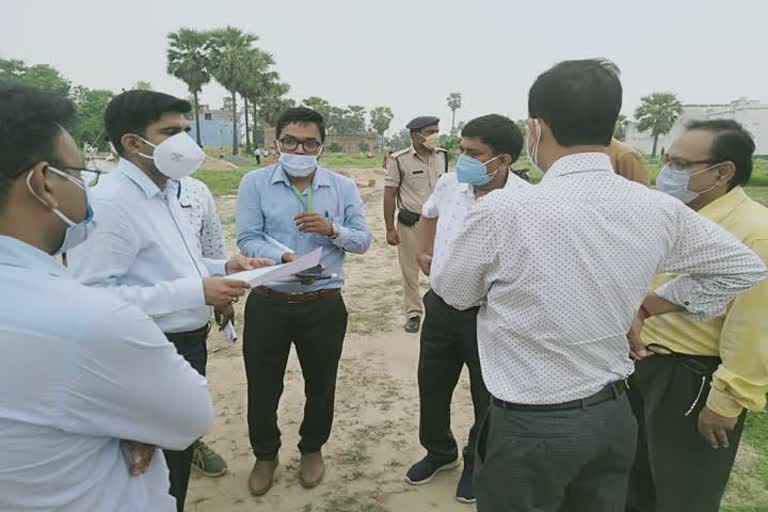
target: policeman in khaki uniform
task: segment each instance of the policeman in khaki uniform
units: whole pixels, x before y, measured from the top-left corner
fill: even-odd
[[[411,334],[419,331],[423,309],[419,287],[419,269],[417,261],[418,248],[416,230],[423,204],[431,194],[440,176],[447,171],[447,156],[445,150],[438,148],[439,118],[431,116],[422,116],[412,120],[405,126],[410,130],[412,142],[410,147],[393,154],[388,163],[385,181],[384,214],[388,244],[398,246],[399,262],[402,271],[405,299],[406,321],[405,330]],[[395,209],[399,210],[395,224]]]

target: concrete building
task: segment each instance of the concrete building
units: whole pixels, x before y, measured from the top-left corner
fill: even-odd
[[[768,104],[763,104],[759,101],[746,98],[740,98],[728,104],[695,104],[683,105],[683,112],[670,133],[659,137],[657,151],[658,156],[669,147],[672,142],[683,130],[685,125],[691,121],[698,120],[724,118],[736,120],[752,133],[756,146],[755,156],[768,156]],[[640,133],[637,129],[637,124],[634,120],[626,124],[625,141],[644,153],[650,155],[653,147],[653,138],[650,131]]]
[[[207,104],[199,104],[199,113],[201,136],[201,143],[206,147],[232,146],[232,132],[233,128],[231,111],[220,109],[211,109]],[[244,134],[244,116],[241,111],[238,115],[237,129],[238,133],[238,144],[242,144],[245,139]],[[191,136],[196,139],[196,126],[193,118],[191,118]]]

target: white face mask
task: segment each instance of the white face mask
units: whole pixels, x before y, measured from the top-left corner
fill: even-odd
[[[656,189],[679,199],[686,204],[691,203],[703,193],[707,192],[715,188],[716,184],[703,191],[691,191],[689,187],[689,182],[691,177],[711,170],[720,165],[720,162],[705,169],[692,173],[682,170],[673,169],[668,165],[664,166],[656,179]]]
[[[526,150],[528,158],[531,163],[537,170],[543,174],[544,172],[538,164],[537,161],[539,148],[541,140],[541,129],[538,119],[533,119],[534,127],[534,140],[531,148],[531,134],[529,129],[527,130],[526,143]]]
[[[142,141],[155,148],[152,156],[139,153],[142,157],[154,160],[155,166],[161,173],[169,178],[177,180],[190,175],[200,168],[205,159],[205,153],[186,132],[182,132],[168,138],[156,145],[139,136]]]
[[[421,136],[425,138],[422,143],[425,147],[433,151],[437,149],[439,140],[439,133],[435,133],[428,136]]]

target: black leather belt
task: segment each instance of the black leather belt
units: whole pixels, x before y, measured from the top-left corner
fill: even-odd
[[[509,410],[532,411],[552,411],[578,409],[596,405],[606,401],[616,399],[623,395],[626,389],[626,385],[624,380],[619,380],[611,383],[607,385],[600,391],[588,397],[561,403],[553,404],[523,404],[506,402],[495,397],[492,397],[492,402],[494,406]]]

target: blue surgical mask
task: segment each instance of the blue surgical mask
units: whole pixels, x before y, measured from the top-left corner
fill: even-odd
[[[488,175],[486,169],[486,165],[491,162],[499,158],[501,154],[485,162],[483,162],[475,158],[463,154],[458,157],[456,168],[457,180],[462,183],[466,183],[475,186],[484,186],[491,182],[497,171]]]
[[[317,155],[295,154],[280,152],[279,162],[281,166],[287,174],[293,177],[305,177],[310,175],[316,170],[318,163],[318,156],[322,150],[322,145]]]
[[[94,212],[90,204],[90,200],[88,188],[67,174],[54,168],[49,166],[49,170],[65,178],[83,190],[85,196],[86,206],[86,216],[82,221],[76,222],[69,218],[57,208],[52,208],[52,213],[61,219],[68,226],[61,246],[54,255],[64,253],[83,243],[91,232],[95,229]],[[27,185],[30,192],[40,201],[45,205],[46,204],[34,191],[31,186],[31,182],[32,170],[27,176]]]
[[[713,189],[715,185],[701,192],[691,191],[689,188],[689,179],[693,176],[710,170],[720,164],[716,164],[693,174],[683,170],[672,169],[669,165],[665,165],[660,172],[656,179],[656,188],[660,191],[677,198],[686,204],[690,203],[700,196],[701,194]]]

